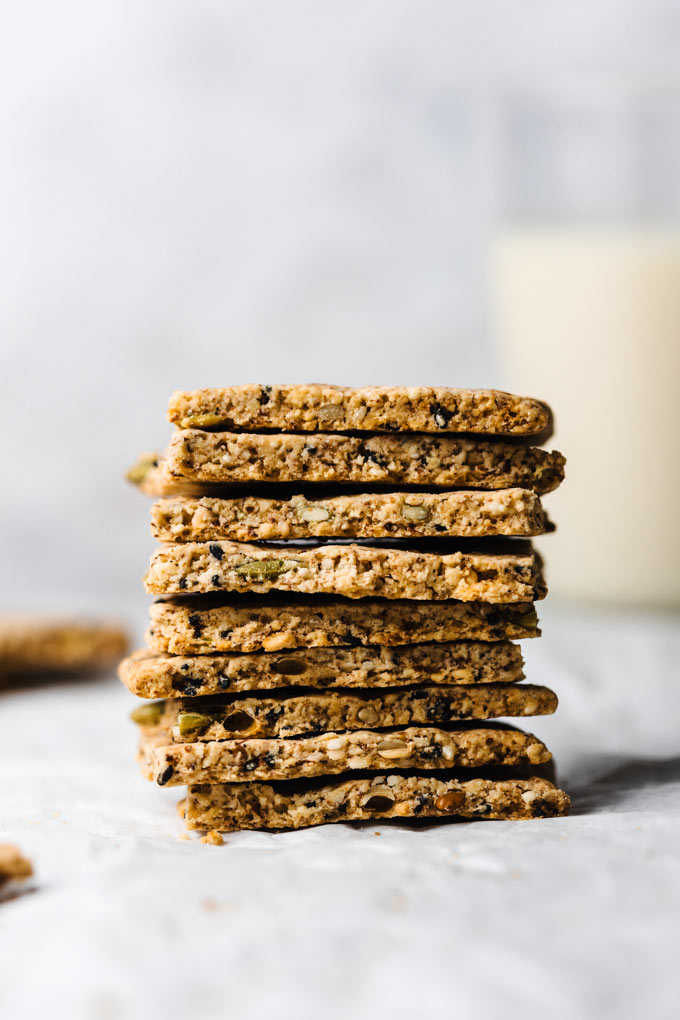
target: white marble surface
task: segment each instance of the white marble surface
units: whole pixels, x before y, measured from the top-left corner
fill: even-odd
[[[125,718],[133,700],[113,679],[1,695],[2,743],[0,799],[1,838],[16,840],[36,863],[35,890],[0,906],[0,1015],[16,1020],[49,1016],[88,1020],[299,1017],[412,1019],[453,1016],[489,1019],[548,1015],[553,1020],[676,1020],[680,1006],[677,949],[680,927],[680,742],[678,738],[680,633],[677,619],[595,614],[543,608],[544,638],[525,644],[530,679],[554,686],[562,701],[556,717],[535,720],[534,730],[553,747],[575,807],[571,818],[530,822],[439,825],[416,831],[397,825],[337,826],[279,835],[248,833],[230,836],[222,848],[181,840],[182,823],[173,809],[179,794],[143,783],[131,759],[135,732]]]

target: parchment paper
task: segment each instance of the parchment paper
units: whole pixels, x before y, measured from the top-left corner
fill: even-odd
[[[142,781],[133,760],[135,728],[126,718],[135,701],[114,678],[1,694],[0,819],[3,839],[19,843],[37,868],[32,890],[0,906],[0,1015],[7,1020],[26,1017],[113,1020],[208,1018],[480,1018],[544,1016],[551,1020],[673,1018],[680,1016],[680,700],[678,619],[568,612],[543,608],[544,638],[524,643],[530,681],[551,685],[562,699],[556,717],[530,720],[530,727],[552,747],[575,810],[569,819],[437,825],[415,830],[399,825],[331,826],[279,835],[245,833],[229,836],[221,848],[180,839],[184,824],[174,810],[181,791],[160,789]]]

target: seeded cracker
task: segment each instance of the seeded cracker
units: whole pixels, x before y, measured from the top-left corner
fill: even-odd
[[[461,438],[407,434],[362,437],[325,434],[310,436],[295,434],[242,434],[188,429],[175,431],[164,459],[144,476],[145,490],[154,494],[154,480],[160,496],[167,495],[174,483],[181,493],[188,485],[210,486],[241,483],[321,483],[330,484],[397,485],[442,488],[485,489],[527,488],[539,493],[550,492],[559,485],[564,475],[564,456],[529,446]]]
[[[402,821],[411,818],[457,817],[471,819],[524,819],[560,816],[568,813],[569,797],[540,775],[521,778],[462,778],[460,773],[447,779],[447,773],[438,773],[436,777],[383,773],[370,777],[364,776],[338,780],[328,779],[266,783],[262,782],[190,786],[183,810],[188,829],[207,829],[228,832],[243,829],[292,829],[328,823],[390,818]]]
[[[495,390],[474,390],[443,387],[365,387],[356,389],[320,384],[303,384],[263,386],[253,384],[217,389],[206,389],[190,392],[176,391],[169,402],[168,419],[180,428],[216,428],[251,431],[266,429],[313,432],[374,431],[455,432],[522,436],[544,434],[551,426],[552,416],[548,406],[540,401]]]
[[[251,652],[313,647],[368,645],[393,646],[422,642],[447,642],[463,640],[502,641],[539,636],[535,606],[522,603],[499,605],[454,602],[416,603],[400,600],[363,599],[359,601],[268,596],[240,596],[232,600],[205,596],[202,600],[173,598],[157,602],[150,607],[150,625],[146,636],[150,649],[184,655],[218,652]]]
[[[148,733],[158,733],[173,742],[225,740],[240,737],[286,737],[327,732],[364,729],[368,726],[384,728],[434,724],[441,725],[468,719],[485,720],[493,718],[550,714],[557,708],[557,698],[550,689],[533,685],[486,684],[477,686],[425,686],[404,691],[369,691],[265,695],[247,697],[229,696],[161,701],[143,704],[133,712],[131,718]]]
[[[158,594],[198,593],[224,590],[263,593],[276,590],[360,598],[372,595],[395,599],[483,601],[489,603],[531,602],[545,594],[540,562],[529,547],[519,552],[427,552],[410,548],[363,545],[273,546],[267,547],[222,541],[209,543],[184,543],[160,546],[154,553],[145,580],[146,591]]]
[[[262,779],[290,779],[334,774],[356,769],[383,770],[389,762],[393,768],[410,769],[472,768],[493,765],[541,764],[550,760],[550,752],[536,737],[519,730],[495,724],[467,727],[460,725],[446,730],[433,727],[412,727],[388,733],[370,730],[283,739],[244,739],[168,744],[163,734],[143,736],[140,743],[140,761],[144,775],[160,784],[172,786],[201,783],[240,782]]]
[[[297,649],[290,653],[212,654],[189,656],[164,655],[147,650],[138,651],[121,663],[119,669],[121,679],[131,692],[143,698],[165,698],[272,690],[279,688],[381,688],[423,684],[477,684],[494,682],[512,683],[523,679],[521,647],[509,642],[485,642],[463,641],[454,643],[407,645],[393,648],[377,646]]]
[[[46,674],[74,672],[92,672],[112,667],[127,650],[127,636],[119,625],[85,621],[14,617],[8,616],[0,619],[0,683],[3,677],[12,679],[29,674]]]
[[[313,498],[298,494],[289,499],[275,499],[252,496],[228,498],[178,496],[157,501],[151,508],[151,532],[161,542],[203,542],[223,539],[242,542],[323,538],[392,538],[512,536],[535,536],[552,529],[538,498],[531,490],[515,488],[492,492],[466,491],[435,493],[364,493],[326,498]]]

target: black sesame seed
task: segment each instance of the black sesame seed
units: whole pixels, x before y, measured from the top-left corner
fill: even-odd
[[[157,779],[157,784],[161,786],[165,785],[171,778],[174,773],[174,768],[170,764]]]
[[[181,692],[188,696],[192,696],[196,694],[203,684],[198,680],[192,677],[184,676],[177,676],[172,678],[172,688]]]
[[[437,403],[430,406],[430,413],[432,416],[437,427],[443,429],[447,427],[450,421],[453,416],[453,412],[449,411],[440,404]]]
[[[181,590],[183,590],[187,588],[187,583],[186,579],[183,577],[179,579],[178,586]]]
[[[420,751],[420,758],[424,760],[435,760],[441,757],[442,753],[442,749],[438,746],[435,745]]]
[[[220,545],[213,543],[209,544],[209,550],[212,556],[218,560],[222,560],[224,554],[223,550]]]
[[[358,455],[367,461],[371,461],[377,466],[383,468],[387,468],[387,462],[384,456],[368,447],[365,442],[360,442],[357,451]]]
[[[201,634],[203,625],[200,615],[196,614],[191,614],[188,619],[189,624],[192,628],[196,637]]]
[[[211,578],[211,583],[212,585],[217,587],[221,586],[221,579],[219,575],[218,574],[214,574]]]
[[[452,713],[452,708],[449,700],[441,695],[437,695],[434,699],[428,711],[428,718],[433,721],[438,721],[442,722],[451,720]]]
[[[413,808],[413,814],[416,815],[422,812],[427,803],[429,798],[423,794],[418,795],[416,803]]]

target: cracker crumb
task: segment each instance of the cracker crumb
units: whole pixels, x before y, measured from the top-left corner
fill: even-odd
[[[18,847],[12,844],[0,844],[0,886],[6,882],[12,880],[20,880],[28,878],[33,875],[33,868],[32,864],[21,852]]]
[[[388,904],[389,908],[398,912],[403,911],[407,905],[407,899],[402,893],[396,893],[389,899]]]
[[[201,843],[218,846],[224,844],[224,840],[221,834],[218,830],[211,830],[204,835],[200,840]]]

